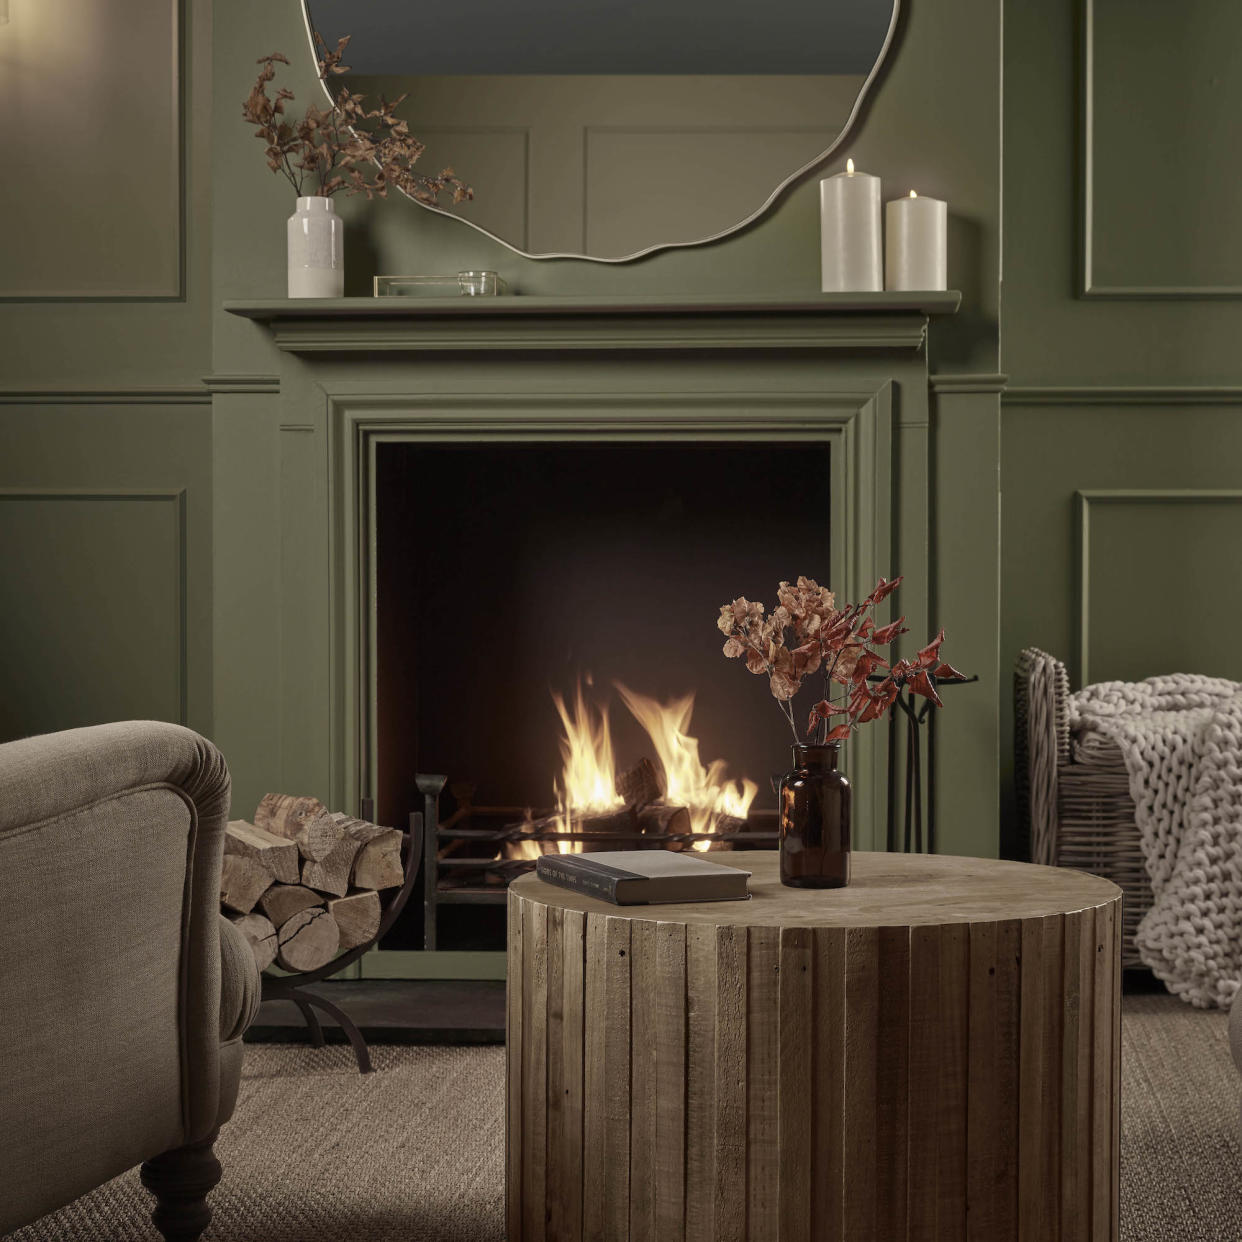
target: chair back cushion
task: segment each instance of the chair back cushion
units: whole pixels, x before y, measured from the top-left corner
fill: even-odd
[[[51,1210],[145,1159],[211,1131],[219,1101],[219,978],[218,879],[228,800],[228,772],[213,745],[185,728],[152,722],[133,722],[36,737],[0,747],[0,1185],[0,1233]]]

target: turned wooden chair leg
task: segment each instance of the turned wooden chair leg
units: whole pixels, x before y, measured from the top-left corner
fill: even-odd
[[[211,1220],[212,1212],[205,1198],[221,1179],[221,1165],[212,1151],[217,1131],[200,1142],[169,1151],[145,1162],[141,1168],[141,1182],[156,1197],[157,1203],[151,1218],[167,1242],[197,1242]]]

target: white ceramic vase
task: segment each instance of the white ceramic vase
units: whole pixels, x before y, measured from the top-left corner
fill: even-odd
[[[340,298],[344,293],[343,223],[336,213],[331,199],[323,196],[306,196],[297,198],[297,209],[287,222],[288,298]]]

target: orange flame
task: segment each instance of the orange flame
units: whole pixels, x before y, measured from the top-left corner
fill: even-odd
[[[759,787],[748,779],[730,781],[725,779],[725,762],[714,759],[706,768],[699,757],[699,740],[688,733],[694,705],[694,694],[662,704],[617,682],[616,686],[630,711],[648,733],[665,774],[665,801],[670,805],[687,807],[690,812],[692,831],[696,833],[713,833],[722,815],[746,819]],[[706,850],[710,842],[698,841],[694,843],[695,850]]]
[[[619,683],[615,683],[627,707],[647,732],[665,779],[664,803],[689,809],[692,832],[709,834],[717,830],[722,815],[745,819],[759,789],[751,780],[727,781],[724,761],[716,760],[705,766],[699,756],[699,741],[688,733],[695,699],[692,694],[664,703],[640,694]],[[561,743],[563,771],[555,790],[558,817],[557,831],[570,832],[583,815],[605,813],[626,805],[615,787],[616,766],[607,708],[589,707],[579,682],[570,708],[555,691],[552,696],[565,731]],[[518,840],[508,843],[509,857],[533,860],[554,847],[546,841]],[[554,844],[561,853],[581,852],[584,842],[561,841]],[[697,841],[692,848],[707,851],[709,841]]]

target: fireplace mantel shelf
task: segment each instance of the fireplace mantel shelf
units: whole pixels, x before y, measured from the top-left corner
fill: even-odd
[[[955,313],[962,297],[957,291],[822,294],[796,298],[776,297],[726,299],[715,295],[596,298],[577,296],[511,296],[495,298],[378,298],[233,300],[224,303],[225,311],[266,325],[280,349],[293,353],[450,350],[455,351],[602,349],[918,349],[923,345],[929,317]]]

